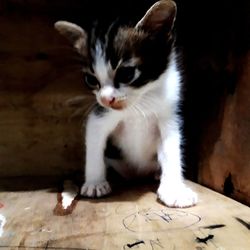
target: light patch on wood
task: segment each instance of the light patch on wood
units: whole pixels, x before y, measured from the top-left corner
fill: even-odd
[[[0,237],[2,237],[4,231],[3,228],[6,222],[6,218],[2,215],[0,213]]]
[[[61,195],[62,195],[62,205],[64,209],[66,209],[70,206],[77,195],[78,193],[78,187],[71,182],[70,180],[66,180],[64,183],[64,189]]]

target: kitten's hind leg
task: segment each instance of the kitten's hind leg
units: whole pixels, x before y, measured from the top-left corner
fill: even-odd
[[[158,150],[158,160],[161,166],[162,172],[160,181],[160,185],[157,192],[160,200],[165,204],[170,207],[189,207],[195,205],[197,202],[197,197],[196,193],[186,186],[183,181],[180,142],[181,136],[179,130],[178,122],[174,120],[165,124],[160,124],[160,128],[162,139],[162,143]]]
[[[104,161],[104,151],[106,146],[106,142],[109,135],[113,129],[117,126],[118,122],[117,117],[113,117],[108,111],[100,116],[99,114],[97,115],[93,112],[90,116],[87,122],[86,133],[86,153],[85,176],[85,182],[81,189],[81,195],[88,197],[99,197],[104,196],[110,193],[111,189],[109,184],[106,179],[106,167]]]

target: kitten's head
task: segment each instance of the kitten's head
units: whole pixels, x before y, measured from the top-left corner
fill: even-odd
[[[55,23],[56,29],[63,35],[69,39],[77,50],[81,55],[84,63],[83,68],[86,84],[92,89],[96,96],[98,103],[105,107],[120,110],[132,105],[149,89],[154,85],[156,80],[160,77],[167,68],[173,43],[172,30],[176,14],[176,6],[174,2],[170,0],[161,0],[153,5],[146,13],[137,24],[128,26],[120,25],[118,21],[113,23],[105,29],[100,29],[99,25],[94,25],[91,30],[87,31],[75,24],[64,21],[59,21]]]

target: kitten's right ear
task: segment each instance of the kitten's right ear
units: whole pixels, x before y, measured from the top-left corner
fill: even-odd
[[[146,12],[146,13],[142,19],[137,23],[136,27],[137,29],[141,29],[150,33],[153,34],[160,32],[164,32],[168,34],[171,32],[174,25],[174,23],[176,15],[176,10],[177,10],[175,2],[171,0],[161,0],[157,2]]]
[[[65,21],[59,21],[54,24],[56,30],[58,30],[58,32],[64,36],[70,41],[80,54],[85,54],[86,49],[87,37],[87,33],[79,26],[73,23],[72,23]]]

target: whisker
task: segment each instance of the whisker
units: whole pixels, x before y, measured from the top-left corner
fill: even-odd
[[[130,107],[130,108],[135,114],[140,116],[142,114],[139,112],[138,111],[133,105],[131,106]]]
[[[85,108],[78,108],[77,110],[73,112],[73,113],[70,117],[71,119],[81,116],[85,116],[83,114],[85,110]]]
[[[96,102],[93,103],[88,106],[88,109],[87,107],[85,113],[84,111],[84,116],[87,116],[92,110],[95,106],[96,104]]]
[[[145,123],[146,121],[146,125],[147,127],[149,123],[149,119],[147,118],[149,118],[146,113],[145,113],[141,107],[136,104],[133,105],[134,107],[141,116],[142,114],[142,118],[143,116]]]
[[[89,99],[91,99],[94,97],[90,95],[79,95],[81,96],[76,96],[72,98],[68,99],[65,101],[65,105],[69,106],[70,107],[76,107],[80,105],[84,104],[85,101]]]
[[[141,116],[142,115],[134,105],[133,104],[128,108],[131,110],[136,114],[134,115],[138,115]]]
[[[80,116],[80,118],[81,116],[84,120],[86,116],[87,117],[88,115],[96,104],[97,103],[91,103],[89,104],[76,109],[72,114],[71,113],[70,120],[71,120],[75,118]]]
[[[144,100],[139,103],[138,104],[142,106],[142,108],[147,110],[154,115],[157,120],[159,118],[157,114],[152,108],[152,102],[149,98],[147,101],[146,97]]]
[[[145,95],[143,99],[144,100],[148,101],[150,104],[150,105],[155,104],[157,105],[158,104],[155,99],[155,97],[152,97]]]
[[[146,115],[144,111],[136,104],[134,106],[142,115],[146,120]]]

